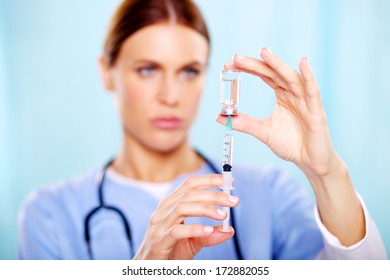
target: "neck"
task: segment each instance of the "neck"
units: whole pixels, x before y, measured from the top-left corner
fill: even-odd
[[[137,143],[130,143],[130,141],[125,141],[122,149],[112,166],[117,172],[127,177],[142,181],[155,182],[166,182],[171,181],[179,175],[197,170],[202,166],[203,160],[190,146],[187,140],[178,147],[171,151],[167,152],[161,152],[150,149]]]

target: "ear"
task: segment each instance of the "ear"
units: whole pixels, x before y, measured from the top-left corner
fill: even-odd
[[[106,58],[102,55],[101,55],[98,62],[99,64],[100,71],[102,82],[106,90],[111,91],[114,89],[114,86],[112,74],[112,68],[108,63]]]

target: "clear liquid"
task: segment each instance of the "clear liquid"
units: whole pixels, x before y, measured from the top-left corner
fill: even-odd
[[[221,96],[220,101],[223,106],[234,106],[238,104],[239,100],[239,80],[226,80],[222,79],[221,82]]]

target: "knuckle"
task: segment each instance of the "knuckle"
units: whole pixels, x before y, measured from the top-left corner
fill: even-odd
[[[213,211],[212,209],[215,207],[207,204],[202,204],[200,205],[201,215],[203,216],[207,216],[207,213],[209,213]]]
[[[256,61],[250,60],[249,61],[249,62],[246,66],[249,70],[254,71],[256,71],[258,68],[258,63]]]
[[[199,234],[200,230],[199,226],[195,225],[193,225],[189,228],[189,232],[190,236],[197,236]]]
[[[282,79],[277,75],[276,74],[273,78],[274,82],[278,85],[280,86],[284,86],[284,83]]]
[[[249,120],[246,118],[242,118],[241,121],[242,130],[247,131],[249,130],[250,126]]]
[[[153,212],[150,219],[150,223],[153,225],[157,224],[159,221],[158,212],[154,211],[156,212]]]
[[[179,225],[176,224],[174,225],[170,228],[169,233],[168,233],[171,238],[175,239],[175,240],[179,238],[180,234],[180,230]]]
[[[183,214],[185,207],[183,202],[179,202],[179,203],[175,205],[174,210],[175,213],[180,216],[181,215]]]
[[[226,193],[219,191],[215,191],[214,194],[214,198],[215,202],[220,203],[221,203],[227,200],[228,196]]]
[[[161,200],[158,204],[156,208],[156,209],[160,209],[164,207],[165,205],[165,199],[163,200]]]
[[[192,191],[189,191],[183,194],[182,197],[183,200],[190,200],[194,195],[194,191],[190,190]]]
[[[281,61],[279,61],[275,62],[275,64],[273,65],[273,69],[278,72],[279,71],[283,68],[283,65]]]
[[[195,184],[195,179],[192,175],[192,177],[188,177],[184,180],[184,184],[190,188],[193,188]]]
[[[210,174],[210,179],[214,185],[220,184],[221,183],[222,175],[220,174],[212,174],[211,176]]]
[[[149,229],[148,234],[149,238],[153,243],[153,241],[157,241],[160,240],[160,232],[156,226],[151,226]]]

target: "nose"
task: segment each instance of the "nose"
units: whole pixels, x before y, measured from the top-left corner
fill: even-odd
[[[166,105],[171,106],[175,106],[179,104],[180,100],[180,89],[179,82],[172,76],[167,76],[162,79],[161,86],[160,85],[159,93],[158,97],[160,102]]]

